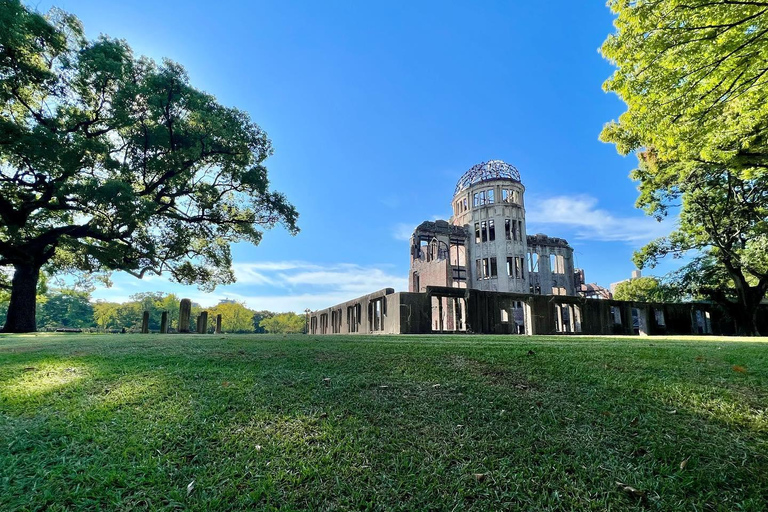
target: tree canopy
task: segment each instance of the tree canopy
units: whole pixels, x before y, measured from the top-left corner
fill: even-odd
[[[676,290],[662,283],[658,278],[648,276],[636,278],[621,282],[616,287],[613,298],[617,300],[648,302],[673,302],[679,300]]]
[[[243,111],[218,105],[215,98],[192,87],[182,66],[167,60],[159,64],[144,57],[135,57],[126,42],[103,36],[93,42],[84,38],[81,23],[73,16],[54,9],[46,17],[32,11],[16,0],[0,1],[0,151],[0,265],[14,268],[11,283],[0,281],[12,293],[4,331],[23,332],[35,329],[35,286],[43,266],[92,272],[122,270],[139,277],[166,272],[176,282],[210,287],[234,281],[229,245],[241,241],[259,244],[263,229],[280,224],[296,234],[297,212],[282,194],[270,190],[264,161],[273,151],[268,137]]]
[[[292,312],[281,313],[262,319],[259,325],[269,333],[279,333],[283,334],[296,333],[300,333],[304,332],[306,321],[305,317]]]
[[[214,319],[217,314],[222,314],[222,331],[228,333],[254,333],[253,317],[255,312],[247,308],[244,303],[230,300],[224,300],[214,307],[209,309],[209,317]]]
[[[618,69],[604,85],[605,89],[616,93],[627,103],[627,111],[604,128],[600,138],[615,144],[620,154],[637,153],[640,166],[630,174],[639,184],[638,206],[660,219],[671,211],[679,214],[679,226],[668,236],[652,241],[634,255],[638,267],[653,266],[664,255],[682,256],[692,250],[695,258],[704,258],[720,266],[728,278],[733,294],[723,294],[722,281],[697,288],[728,309],[742,332],[756,334],[756,308],[768,290],[768,86],[768,4],[759,1],[663,0],[631,2],[614,0],[608,3],[616,15],[616,32],[605,41],[601,51]],[[695,272],[696,265],[684,267]]]

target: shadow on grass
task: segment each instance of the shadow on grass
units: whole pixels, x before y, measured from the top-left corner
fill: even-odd
[[[514,344],[462,337],[461,343],[357,339],[325,342],[224,337],[129,337],[45,340],[41,352],[0,352],[0,444],[10,448],[0,455],[0,508],[148,509],[181,507],[195,510],[282,509],[581,509],[761,509],[767,492],[766,433],[758,427],[759,408],[752,407],[744,418],[729,421],[750,389],[765,393],[764,362],[748,348],[723,355],[715,346],[691,347],[680,343],[658,348],[636,343],[529,340]],[[751,374],[729,375],[731,355],[748,358]],[[616,479],[643,491],[645,498],[631,497],[616,487]],[[729,378],[743,379],[725,393],[719,391]],[[695,359],[701,350],[711,365],[703,367]],[[722,400],[722,413],[713,414],[712,400]]]

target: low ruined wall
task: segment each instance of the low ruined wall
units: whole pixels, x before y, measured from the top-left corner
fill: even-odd
[[[424,334],[436,332],[458,332],[492,334],[516,334],[522,330],[527,334],[547,335],[558,334],[622,335],[642,334],[659,335],[711,334],[730,335],[735,333],[734,323],[717,305],[706,303],[649,303],[595,299],[558,295],[538,295],[496,292],[460,288],[429,286],[426,293],[398,292],[388,288],[309,314],[309,330],[310,334]],[[433,302],[435,298],[461,299],[465,305],[465,327],[460,330],[438,330],[433,321]],[[759,328],[763,334],[768,334],[768,306],[762,306],[758,315]],[[523,304],[524,326],[511,319],[509,313],[518,304]]]

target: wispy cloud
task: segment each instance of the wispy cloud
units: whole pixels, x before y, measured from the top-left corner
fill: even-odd
[[[409,241],[412,234],[417,224],[398,223],[391,227],[391,231],[392,235],[395,240],[405,241]]]
[[[214,292],[208,293],[191,286],[184,286],[171,283],[164,277],[161,283],[153,279],[151,284],[119,272],[113,276],[116,286],[110,289],[100,288],[94,294],[94,298],[119,302],[130,301],[130,293],[137,291],[160,291],[185,297],[205,307],[213,306],[223,299],[232,299],[244,302],[250,309],[300,312],[307,308],[316,309],[327,307],[385,288],[393,288],[398,291],[407,290],[407,279],[403,276],[394,274],[386,270],[387,266],[348,264],[319,264],[303,261],[264,261],[260,262],[242,262],[233,264],[238,283],[218,287]]]
[[[344,264],[324,269],[301,272],[290,275],[285,274],[281,276],[282,280],[294,287],[311,288],[323,288],[351,294],[361,295],[384,288],[390,287],[402,290],[406,285],[406,279],[400,276],[395,276],[377,268],[369,268],[357,265]]]
[[[622,241],[630,243],[645,242],[668,233],[671,229],[669,220],[661,223],[638,212],[636,216],[617,216],[604,209],[598,208],[598,200],[590,196],[557,196],[549,198],[529,198],[526,216],[530,234],[551,225],[565,226],[573,230],[577,238],[599,241]],[[556,232],[551,234],[557,236]]]
[[[422,221],[415,223],[400,223],[394,224],[391,228],[392,237],[396,240],[405,241],[409,241],[415,229]],[[441,220],[447,220],[449,216],[441,215],[437,215],[433,214],[428,220],[434,221]]]

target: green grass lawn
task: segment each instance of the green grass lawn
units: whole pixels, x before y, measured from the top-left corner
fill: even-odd
[[[0,510],[451,510],[768,510],[768,343],[765,339],[440,336],[364,337],[193,335],[0,335]]]

